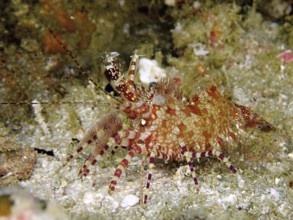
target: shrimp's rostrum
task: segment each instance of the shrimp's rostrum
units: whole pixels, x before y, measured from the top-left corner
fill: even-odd
[[[217,90],[216,86],[212,86],[199,94],[189,98],[183,97],[179,88],[173,79],[163,79],[154,86],[147,88],[134,82],[139,56],[134,54],[131,60],[127,76],[123,75],[119,70],[116,59],[119,53],[113,52],[106,56],[105,76],[113,83],[115,89],[120,95],[120,103],[116,108],[106,115],[89,130],[78,145],[74,154],[68,157],[68,161],[77,157],[81,151],[91,145],[95,146],[78,174],[84,176],[88,175],[90,166],[95,164],[104,153],[112,147],[119,146],[125,149],[127,153],[116,169],[109,186],[109,194],[113,192],[120,177],[135,155],[142,155],[148,157],[148,170],[146,188],[142,203],[147,203],[149,190],[152,177],[152,171],[156,157],[165,161],[185,161],[190,169],[194,183],[198,184],[193,165],[193,160],[203,157],[209,157],[213,156],[224,162],[233,173],[237,172],[222,152],[223,146],[232,146],[232,142],[236,139],[240,131],[250,127],[266,132],[274,129],[270,124],[246,107],[233,103]],[[130,119],[131,125],[126,128],[123,124],[116,111],[122,112]]]

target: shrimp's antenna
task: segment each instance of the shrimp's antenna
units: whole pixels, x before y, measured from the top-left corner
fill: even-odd
[[[81,74],[85,75],[87,78],[88,76],[86,72],[82,67],[73,54],[72,51],[69,50],[62,42],[57,36],[51,28],[48,28],[49,33],[50,33],[63,49],[70,58],[71,58],[78,68]]]

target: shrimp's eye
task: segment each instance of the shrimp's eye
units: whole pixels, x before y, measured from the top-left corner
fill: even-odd
[[[157,82],[151,82],[149,85],[150,88],[153,88],[157,86]]]

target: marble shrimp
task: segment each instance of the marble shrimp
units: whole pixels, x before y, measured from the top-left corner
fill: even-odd
[[[198,182],[193,164],[194,160],[205,157],[216,157],[226,165],[234,173],[238,172],[224,155],[223,146],[233,146],[233,140],[238,138],[240,131],[244,131],[248,128],[254,128],[266,132],[274,130],[273,126],[247,107],[236,104],[227,99],[214,85],[198,94],[191,97],[183,97],[181,90],[173,79],[165,78],[154,85],[146,88],[134,80],[137,69],[139,57],[136,53],[132,56],[127,76],[123,75],[118,66],[117,60],[118,52],[112,52],[105,57],[105,75],[112,84],[115,90],[119,95],[120,103],[111,111],[89,129],[76,148],[73,154],[68,157],[67,162],[77,158],[83,150],[92,146],[92,150],[79,172],[79,176],[88,176],[91,167],[99,161],[106,151],[116,146],[121,147],[126,150],[126,155],[121,161],[114,173],[109,185],[109,194],[113,193],[120,177],[135,155],[145,156],[148,160],[146,188],[141,202],[145,205],[148,199],[155,159],[160,159],[166,162],[170,161],[185,162],[189,167],[195,185],[197,188]],[[130,126],[124,125],[117,112],[121,112],[129,118]]]

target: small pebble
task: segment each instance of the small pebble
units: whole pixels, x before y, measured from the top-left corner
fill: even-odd
[[[145,58],[141,58],[139,61],[139,75],[140,81],[146,84],[149,84],[153,82],[157,82],[166,77],[166,74],[164,69],[160,67],[159,66],[158,62],[155,60],[153,60]]]
[[[131,194],[126,196],[122,199],[121,203],[121,207],[126,208],[126,207],[130,207],[135,205],[139,202],[139,198],[136,196]]]
[[[280,199],[280,195],[278,191],[276,189],[272,188],[270,190],[270,194],[274,196],[274,198],[278,201]]]

